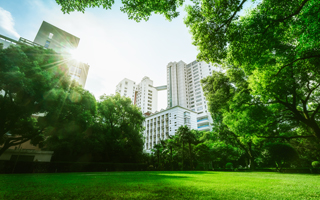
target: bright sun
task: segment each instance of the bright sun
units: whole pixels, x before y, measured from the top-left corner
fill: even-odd
[[[76,60],[78,61],[82,61],[83,59],[83,55],[82,57],[81,52],[76,49],[74,50],[70,50],[71,57]]]

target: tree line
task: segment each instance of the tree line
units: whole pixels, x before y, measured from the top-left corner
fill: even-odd
[[[175,155],[179,157],[171,161],[180,169],[193,168],[197,160],[195,147],[201,143],[212,150],[219,145],[223,151],[217,151],[216,155],[227,155],[222,157],[231,160],[243,161],[252,168],[262,165],[263,155],[272,157],[273,152],[282,152],[278,149],[293,148],[302,161],[296,165],[310,166],[311,161],[320,160],[319,150],[320,138],[320,43],[319,18],[320,2],[316,0],[264,0],[260,2],[245,0],[218,1],[197,0],[185,7],[187,14],[184,20],[192,35],[193,43],[200,50],[197,59],[222,65],[225,73],[215,72],[201,82],[214,123],[213,131],[205,134],[206,140],[197,139],[200,143],[179,143],[180,147],[172,147],[167,157],[160,154],[156,156],[158,168],[163,168]],[[78,94],[91,95],[78,88],[73,94],[70,89],[75,87],[62,76],[64,68],[57,57],[50,57],[54,52],[39,55],[40,49],[23,48],[19,49],[11,48],[1,51],[1,74],[0,81],[1,97],[0,141],[5,147],[23,142],[22,134],[36,142],[43,138],[43,133],[52,130],[52,135],[57,139],[64,139],[58,135],[73,126],[86,137],[93,137],[90,150],[106,148],[97,146],[108,138],[94,136],[95,131],[118,130],[119,139],[110,132],[109,137],[123,150],[128,141],[124,131],[133,127],[138,131],[137,124],[125,124],[126,118],[120,114],[103,116],[103,113],[113,109],[103,109],[101,102],[109,100],[105,95],[100,102],[87,101],[81,111],[86,111],[87,115],[71,116],[70,111],[58,110],[70,101],[70,109],[76,107],[71,102],[77,100]],[[179,15],[178,8],[183,5],[184,0],[160,1],[122,0],[123,6],[121,10],[127,13],[129,18],[137,21],[148,20],[152,13],[160,14],[171,20]],[[84,11],[88,7],[102,6],[106,9],[110,9],[114,1],[79,1],[69,2],[58,0],[63,12]],[[43,118],[29,117],[35,113],[46,113],[52,120],[40,122]],[[112,158],[111,152],[104,155],[95,153],[96,158]],[[246,11],[242,10],[246,2],[252,2],[252,8]],[[122,106],[113,108],[115,112],[121,110]],[[170,146],[163,144],[160,152]],[[277,161],[278,167],[285,161]],[[60,123],[70,123],[69,127]],[[90,109],[94,103],[96,109]],[[85,142],[83,147],[90,147]],[[79,109],[74,113],[82,113]],[[111,117],[108,121],[103,117]],[[118,146],[107,150],[117,149]],[[60,114],[66,117],[59,118]],[[127,157],[134,158],[133,154]],[[102,105],[115,105],[110,103]]]
[[[70,80],[66,58],[49,49],[22,45],[20,46],[12,46],[0,50],[0,143],[0,155],[10,147],[19,145],[30,140],[32,144],[38,145],[42,150],[54,150],[53,161],[111,162],[128,163],[141,162],[143,143],[142,133],[143,129],[142,124],[144,118],[138,107],[131,104],[131,100],[118,95],[102,95],[98,102],[91,93],[80,86],[77,82]]]

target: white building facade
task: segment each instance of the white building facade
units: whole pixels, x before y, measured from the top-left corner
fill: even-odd
[[[203,62],[194,61],[188,64],[187,64],[182,61],[177,62],[170,62],[167,66],[167,91],[168,107],[172,107],[178,105],[189,109],[197,113],[197,130],[203,130],[208,131],[212,130],[212,119],[211,115],[208,110],[207,102],[204,95],[200,82],[200,80],[212,74],[212,71],[222,71],[221,67],[217,65],[214,66],[210,64]]]
[[[153,82],[150,78],[145,76],[139,84],[138,84],[135,97],[136,97],[134,104],[141,108],[141,112],[144,113],[148,113],[146,112],[153,113],[157,111],[158,99],[158,92],[153,86]]]
[[[120,81],[116,87],[116,91],[115,92],[120,94],[121,96],[128,97],[130,98],[133,103],[135,99],[135,97],[136,85],[134,81],[133,81],[129,79],[125,78],[121,81]]]
[[[149,77],[145,76],[137,86],[135,82],[131,80],[126,78],[119,82],[117,86],[116,87],[116,93],[118,93],[122,96],[131,98],[132,104],[136,105],[140,108],[142,113],[153,113],[157,111],[158,99],[158,93],[157,89],[153,87],[153,82]]]
[[[145,138],[144,150],[149,153],[155,144],[159,144],[161,140],[167,140],[171,135],[175,135],[179,127],[186,125],[191,129],[197,129],[197,123],[196,121],[197,117],[197,113],[193,111],[178,105],[164,110],[162,110],[151,115],[146,118],[143,125],[146,128],[144,132],[144,140]]]

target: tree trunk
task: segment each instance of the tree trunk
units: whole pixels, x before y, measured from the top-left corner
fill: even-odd
[[[158,151],[158,171],[160,171],[160,153]]]
[[[191,156],[191,143],[189,143],[189,154],[191,162],[191,168],[194,169],[193,162],[193,160]]]
[[[173,159],[172,150],[172,146],[171,148],[171,169],[173,172]]]
[[[280,161],[280,167],[279,172],[282,172],[282,170],[284,162],[282,161]]]
[[[11,146],[6,144],[0,149],[0,156]]]
[[[248,144],[249,148],[248,150],[249,160],[250,166],[250,170],[254,171],[255,170],[254,157],[251,146],[252,143],[250,141]]]
[[[184,140],[182,143],[182,171],[184,171]]]

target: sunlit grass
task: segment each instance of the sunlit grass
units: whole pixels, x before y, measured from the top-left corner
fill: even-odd
[[[320,199],[320,175],[267,173],[261,172],[159,172],[102,172],[100,173],[69,173],[47,174],[26,174],[0,175],[0,199]]]

